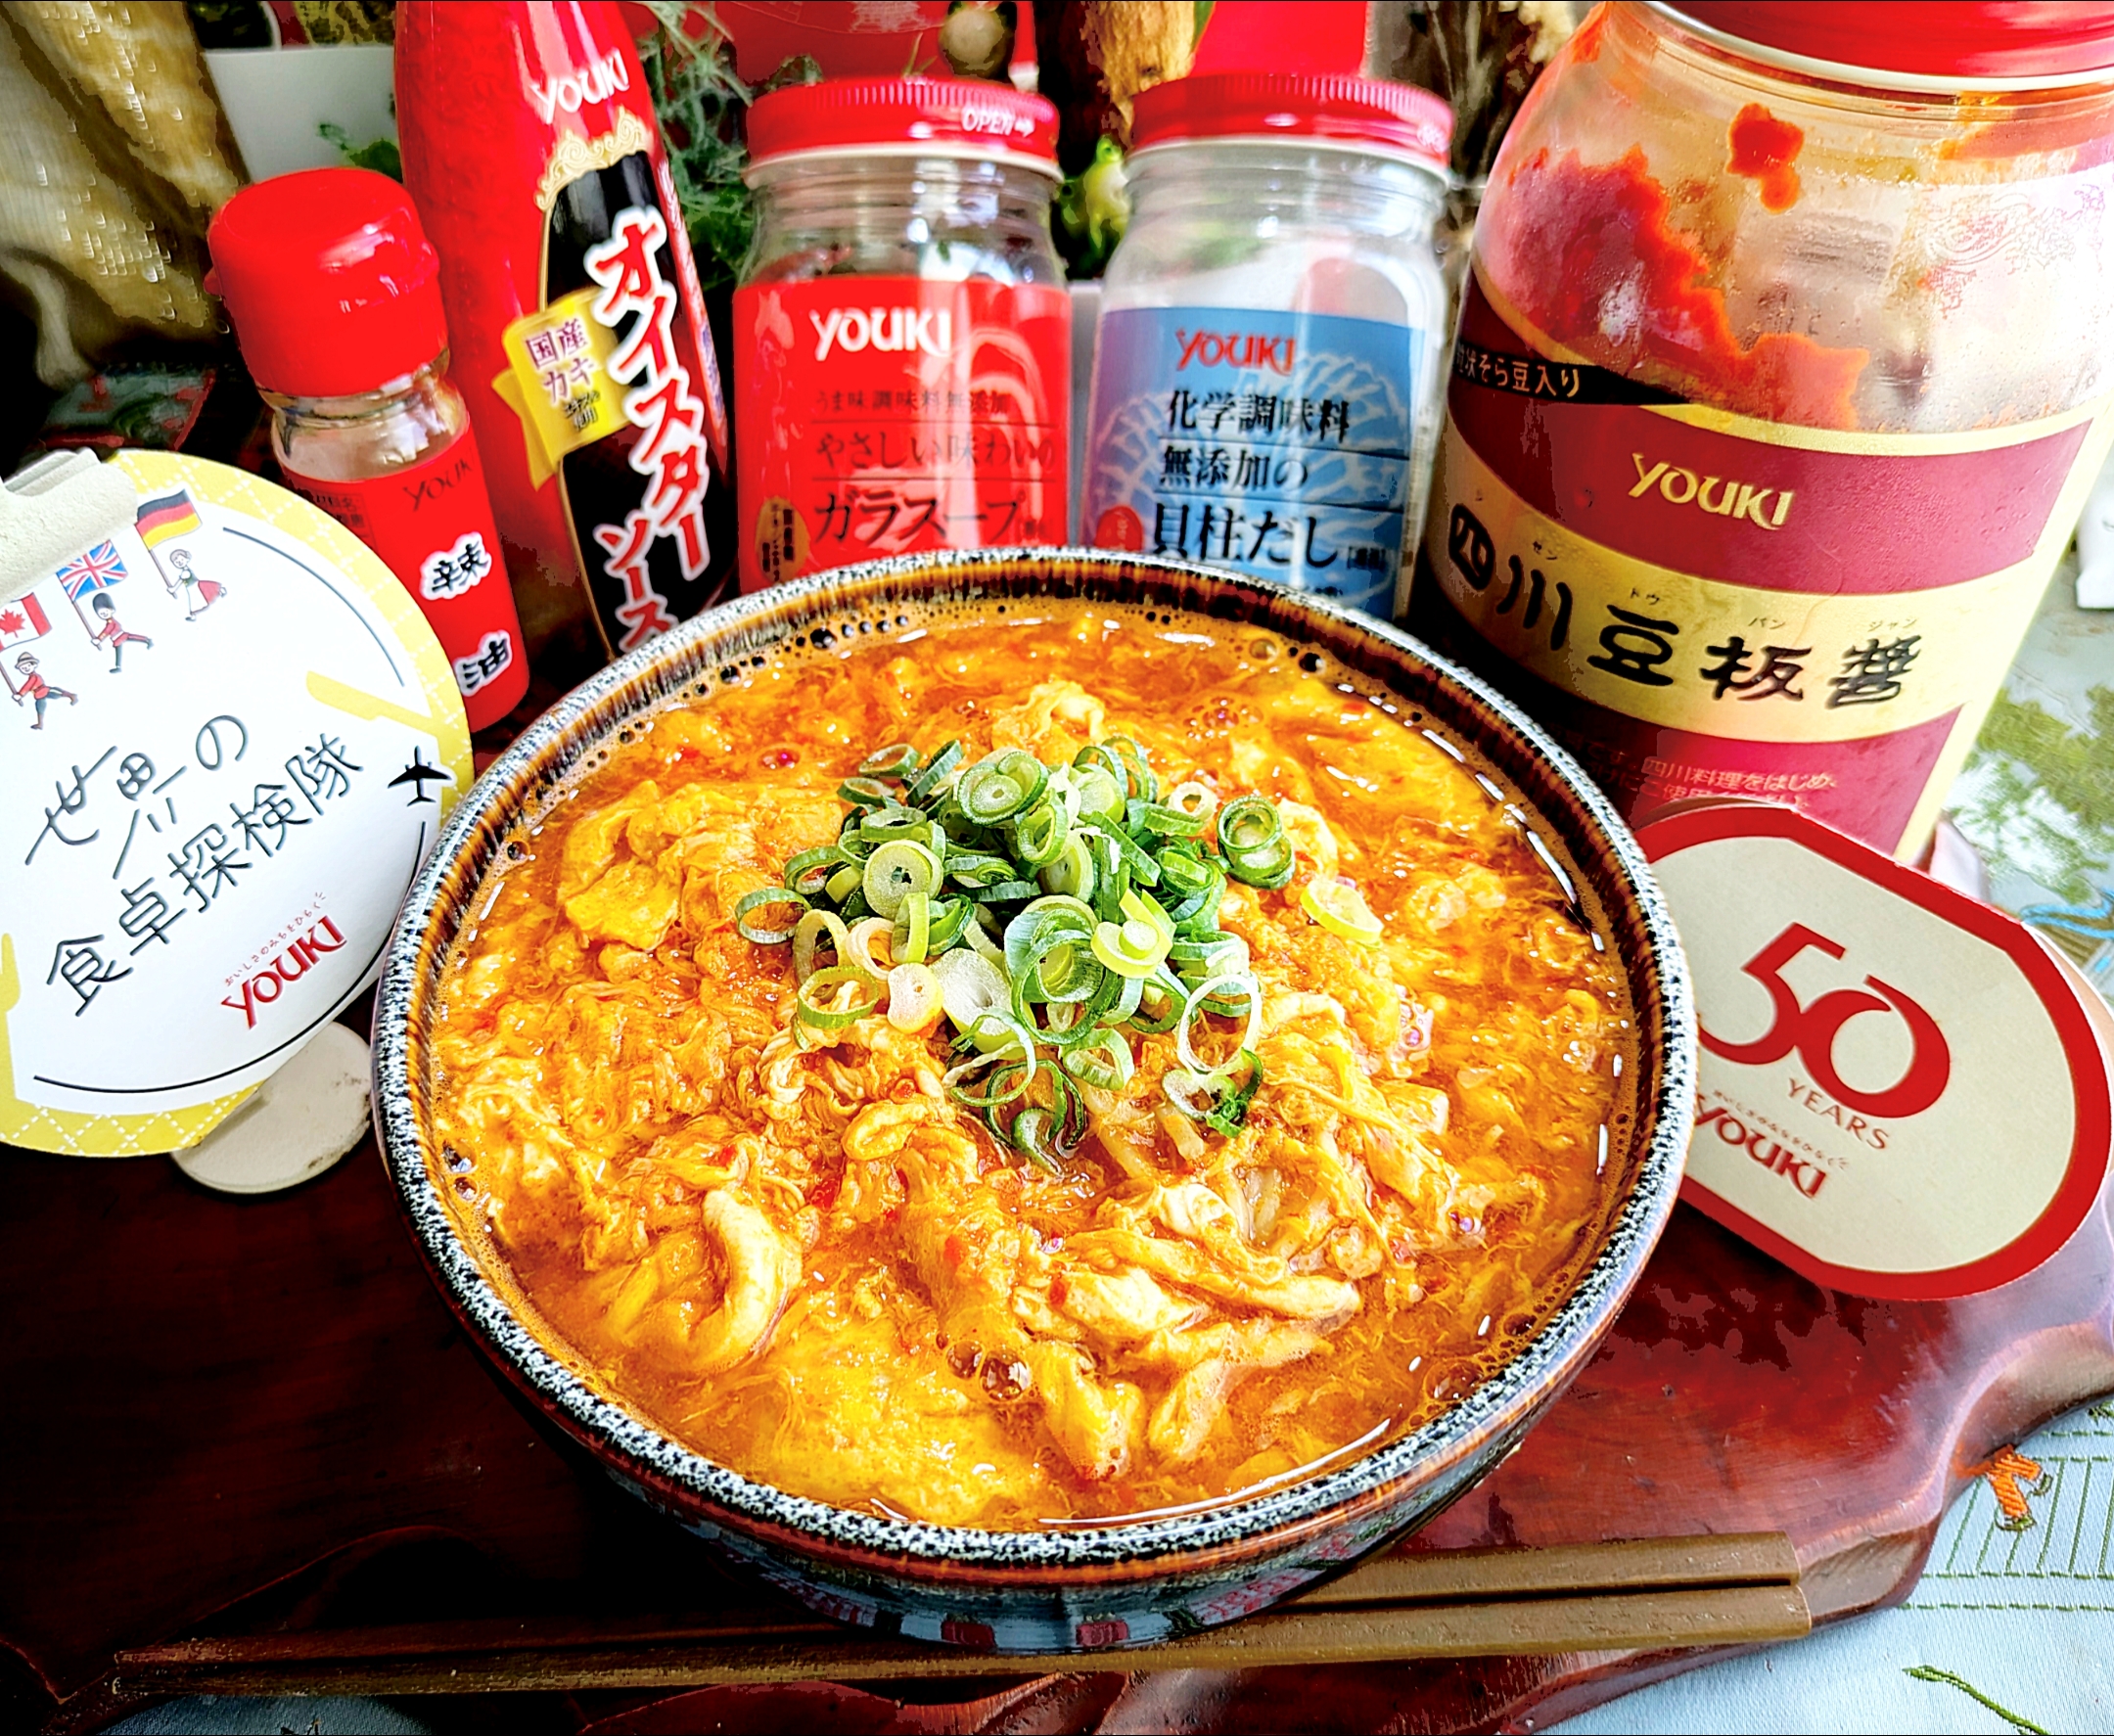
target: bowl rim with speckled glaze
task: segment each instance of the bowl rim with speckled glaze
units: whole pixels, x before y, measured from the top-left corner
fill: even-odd
[[[1395,627],[1318,597],[1228,571],[1138,555],[1053,548],[913,555],[843,569],[733,599],[633,651],[575,688],[522,733],[455,806],[409,890],[386,952],[373,1026],[374,1099],[378,1137],[414,1233],[450,1303],[518,1385],[619,1473],[739,1530],[881,1572],[1005,1584],[1129,1577],[1253,1552],[1409,1499],[1472,1457],[1517,1438],[1581,1369],[1628,1297],[1674,1208],[1694,1113],[1695,1023],[1685,966],[1670,916],[1638,846],[1612,805],[1567,754],[1508,699]],[[1372,679],[1462,739],[1516,790],[1573,866],[1592,881],[1605,931],[1627,930],[1643,954],[1624,958],[1637,1026],[1634,1121],[1624,1157],[1631,1190],[1606,1219],[1599,1248],[1569,1296],[1493,1376],[1435,1418],[1332,1470],[1202,1511],[1041,1530],[995,1530],[886,1518],[786,1493],[684,1447],[585,1377],[555,1332],[526,1324],[511,1278],[497,1285],[444,1200],[423,1118],[425,1028],[462,916],[507,834],[545,805],[626,721],[759,665],[772,649],[917,609],[1018,600],[1165,608],[1276,633]]]

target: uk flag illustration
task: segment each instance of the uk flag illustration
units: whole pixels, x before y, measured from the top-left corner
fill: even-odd
[[[56,576],[69,597],[77,604],[90,593],[112,587],[125,577],[125,569],[115,542],[107,540],[95,545],[84,554],[58,568]]]

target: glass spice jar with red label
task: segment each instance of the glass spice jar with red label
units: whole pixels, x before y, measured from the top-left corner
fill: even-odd
[[[1785,801],[1885,851],[1919,853],[2070,533],[2114,427],[2114,7],[2050,4],[1683,3],[1599,6],[1545,71],[1507,136],[1483,203],[1448,388],[1448,418],[1408,615],[1411,627],[1492,675],[1571,746],[1637,822],[1689,798],[1742,796]]]
[[[382,173],[330,167],[276,177],[238,192],[214,217],[207,237],[214,267],[207,286],[223,297],[251,372],[272,410],[272,446],[286,482],[354,531],[411,592],[446,653],[474,730],[503,719],[527,692],[529,670],[476,440],[463,399],[447,378],[447,340],[436,254],[402,187]]]
[[[1049,102],[993,84],[928,79],[847,79],[780,90],[759,98],[747,118],[758,226],[735,297],[733,331],[740,382],[735,414],[741,581],[745,590],[861,560],[926,550],[1064,542],[1067,533],[1071,359],[1069,300],[1049,231],[1057,115]]]

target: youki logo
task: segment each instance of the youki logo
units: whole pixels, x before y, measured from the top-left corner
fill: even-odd
[[[1703,1110],[1695,1119],[1698,1137],[1705,1128],[1713,1128],[1725,1145],[1746,1150],[1752,1159],[1769,1172],[1786,1178],[1801,1194],[1810,1199],[1817,1197],[1830,1172],[1786,1149],[1775,1139],[1768,1139],[1768,1150],[1764,1150],[1765,1131],[1750,1128],[1720,1103]]]
[[[1296,339],[1290,336],[1275,337],[1260,333],[1218,333],[1200,331],[1193,333],[1177,330],[1175,336],[1180,352],[1176,372],[1184,371],[1193,361],[1202,366],[1222,365],[1264,369],[1281,376],[1290,376],[1296,361]]]
[[[1696,504],[1700,510],[1718,516],[1747,520],[1769,531],[1783,526],[1795,493],[1709,476],[1700,478],[1692,471],[1660,461],[1647,469],[1641,452],[1631,454],[1638,481],[1629,492],[1631,499],[1639,498],[1656,487],[1662,498],[1673,505]],[[1764,517],[1773,496],[1774,509]]]
[[[337,951],[345,944],[345,937],[332,919],[326,916],[320,919],[259,970],[242,980],[239,996],[223,996],[221,1004],[244,1014],[248,1028],[255,1028],[258,1008],[276,1001],[290,986],[307,973],[321,955]]]
[[[584,103],[606,101],[614,91],[628,90],[628,72],[620,50],[614,50],[577,72],[568,72],[526,87],[544,123],[550,123],[558,111],[576,113]]]
[[[899,306],[889,308],[832,308],[826,320],[812,310],[807,314],[817,338],[815,360],[826,361],[833,349],[855,354],[870,348],[887,352],[920,351],[938,358],[951,353],[952,343],[950,309]]]

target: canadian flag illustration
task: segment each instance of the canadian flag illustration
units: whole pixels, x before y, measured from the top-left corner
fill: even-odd
[[[42,636],[49,631],[49,620],[33,593],[8,603],[0,603],[0,649]]]

